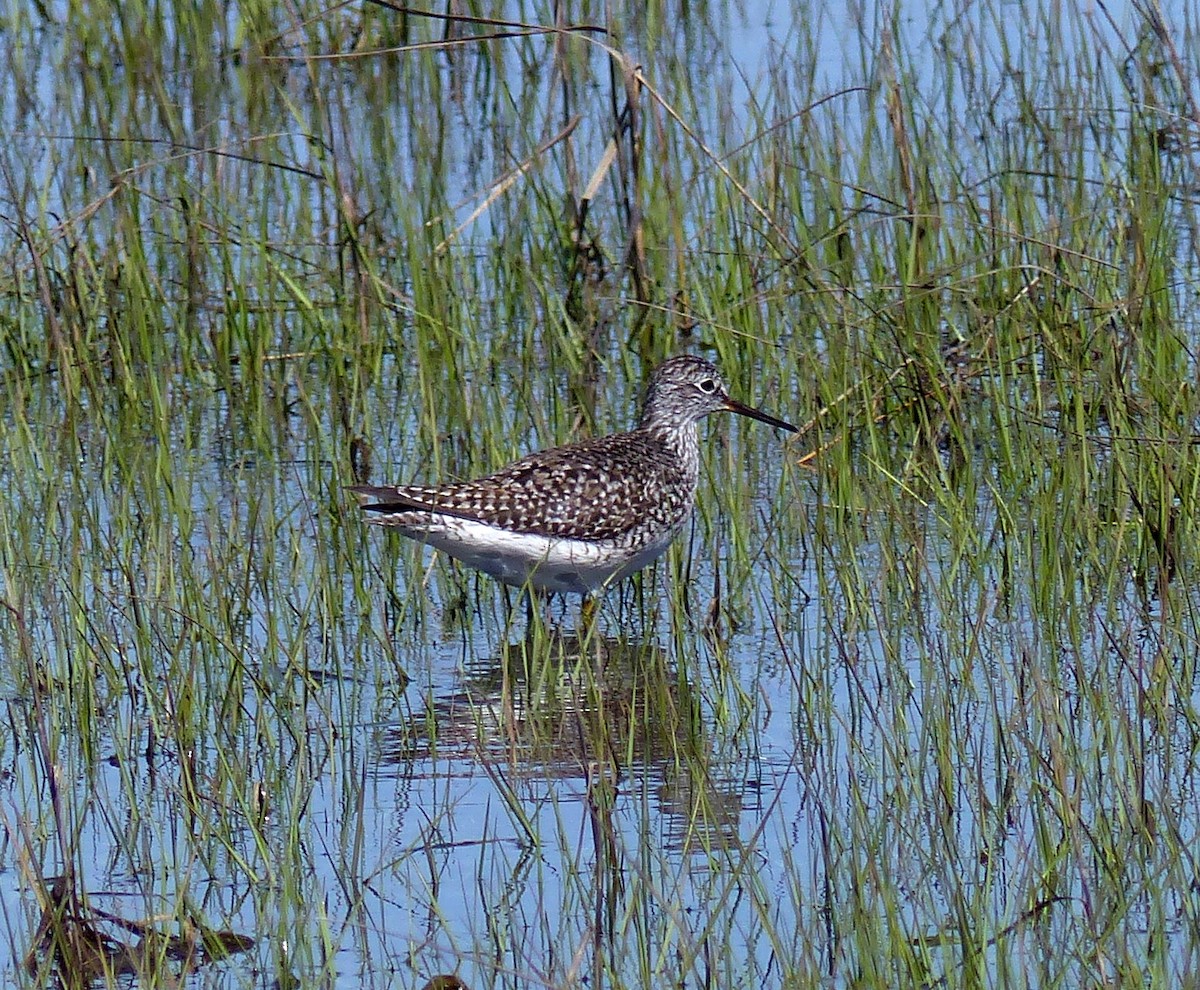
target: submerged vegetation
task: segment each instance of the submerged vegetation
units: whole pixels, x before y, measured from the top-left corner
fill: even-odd
[[[8,716],[0,733],[1,894],[9,984],[190,981],[235,986],[699,987],[1188,985],[1200,970],[1197,526],[1199,42],[1195,7],[1036,5],[973,4],[955,9],[772,7],[769,21],[721,4],[294,4],[86,2],[11,4],[3,14],[0,175],[0,671]],[[718,359],[736,395],[807,428],[788,444],[728,421],[705,429],[706,478],[689,538],[602,605],[597,630],[576,640],[572,606],[527,609],[492,582],[362,526],[346,484],[475,476],[536,447],[628,426],[648,369],[680,349]]]

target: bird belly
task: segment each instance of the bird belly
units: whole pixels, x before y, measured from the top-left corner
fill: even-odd
[[[371,521],[397,528],[404,535],[434,547],[506,584],[516,587],[530,586],[545,591],[587,595],[595,593],[648,565],[662,554],[681,528],[676,526],[648,541],[618,540],[591,541],[514,532],[479,522],[453,517],[436,517],[427,521],[399,523],[394,517],[383,516]]]

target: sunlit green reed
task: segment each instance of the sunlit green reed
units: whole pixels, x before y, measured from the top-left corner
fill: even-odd
[[[7,980],[16,985],[164,982],[418,987],[437,972],[480,986],[1187,986],[1197,963],[1195,760],[1197,651],[1196,124],[1194,11],[1042,7],[974,6],[957,13],[772,7],[770,45],[758,21],[721,6],[524,4],[417,11],[395,7],[142,2],[7,9],[0,161],[0,658],[8,715],[0,734]],[[736,395],[808,427],[796,442],[727,421],[705,428],[706,477],[693,527],[659,565],[608,596],[591,631],[571,603],[528,603],[404,540],[366,530],[342,487],[357,480],[465,478],[539,446],[629,426],[649,367],[689,347],[720,360]]]

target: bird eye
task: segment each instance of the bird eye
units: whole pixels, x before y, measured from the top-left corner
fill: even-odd
[[[698,388],[706,394],[714,394],[717,390],[717,384],[713,378],[705,378],[698,382]]]

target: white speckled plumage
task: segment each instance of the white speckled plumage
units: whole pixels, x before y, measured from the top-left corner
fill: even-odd
[[[352,486],[370,523],[397,528],[402,534],[435,547],[507,584],[591,596],[657,559],[680,531],[693,507],[699,472],[698,421],[714,411],[730,410],[794,432],[796,427],[730,399],[716,367],[699,357],[679,356],[662,363],[652,375],[639,424],[634,430],[535,452],[484,478],[445,485]]]

